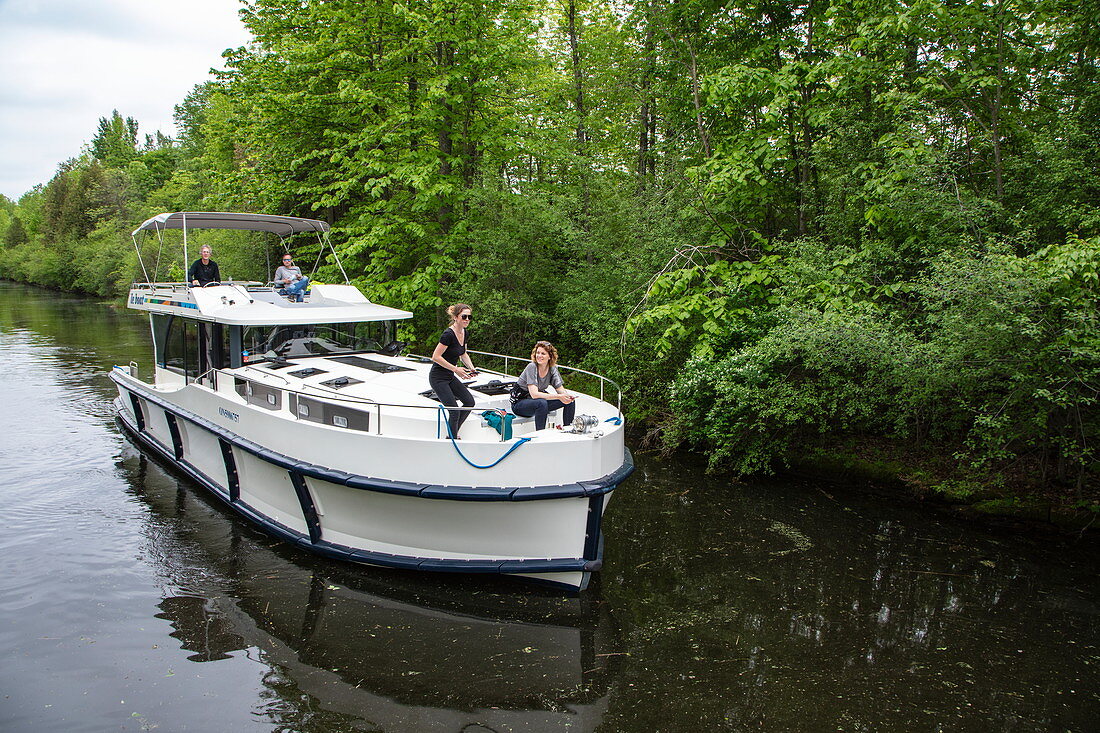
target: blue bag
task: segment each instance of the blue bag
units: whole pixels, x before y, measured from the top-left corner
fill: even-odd
[[[488,424],[496,430],[503,438],[506,441],[512,439],[512,422],[515,416],[509,413],[502,413],[496,410],[487,410],[482,413],[482,417],[486,420]]]

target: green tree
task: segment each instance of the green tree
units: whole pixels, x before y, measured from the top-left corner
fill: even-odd
[[[29,240],[28,236],[21,219],[17,216],[13,216],[4,233],[3,243],[5,248],[12,248],[19,247],[26,244]]]
[[[109,167],[116,168],[125,167],[128,162],[137,157],[138,133],[138,122],[133,118],[123,118],[118,111],[114,110],[110,118],[104,117],[100,118],[97,131],[91,141],[91,152],[94,158]]]

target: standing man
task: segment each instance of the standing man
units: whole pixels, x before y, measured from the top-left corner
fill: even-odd
[[[275,285],[283,290],[290,300],[298,302],[304,302],[303,292],[309,283],[308,277],[303,276],[299,267],[295,265],[289,252],[282,257],[282,264],[275,272],[274,281]]]
[[[210,245],[203,245],[200,250],[200,259],[195,261],[188,270],[187,279],[193,286],[203,286],[212,282],[220,282],[220,275],[219,268],[216,262],[211,259],[212,251]]]

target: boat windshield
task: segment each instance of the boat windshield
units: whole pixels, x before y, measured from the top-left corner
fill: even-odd
[[[245,361],[257,361],[275,355],[286,358],[313,356],[325,356],[369,352],[385,352],[385,345],[392,343],[393,323],[389,321],[299,325],[255,326],[245,328],[243,334],[243,348],[250,356]]]

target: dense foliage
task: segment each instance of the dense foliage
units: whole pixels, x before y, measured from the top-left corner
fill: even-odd
[[[0,207],[0,274],[45,286],[116,296],[137,273],[127,232],[145,217],[167,210],[252,210],[326,218],[349,274],[372,298],[417,312],[407,336],[428,345],[441,325],[442,305],[458,300],[475,304],[477,347],[523,353],[535,338],[552,338],[570,362],[613,374],[628,388],[629,408],[666,447],[687,443],[709,451],[714,465],[747,474],[817,452],[881,450],[919,465],[932,485],[1058,487],[1084,501],[1098,474],[1100,351],[1097,309],[1100,266],[1100,31],[1096,4],[1053,0],[782,2],[641,0],[401,0],[397,2],[252,0],[241,11],[255,41],[227,53],[227,70],[196,89],[176,107],[180,138],[139,137],[137,122],[115,112],[102,120],[88,149],[46,184]],[[272,253],[215,242],[224,273],[266,280]],[[160,262],[161,276],[186,265]],[[332,263],[321,262],[322,277],[336,277]],[[304,242],[298,260],[318,258]]]

